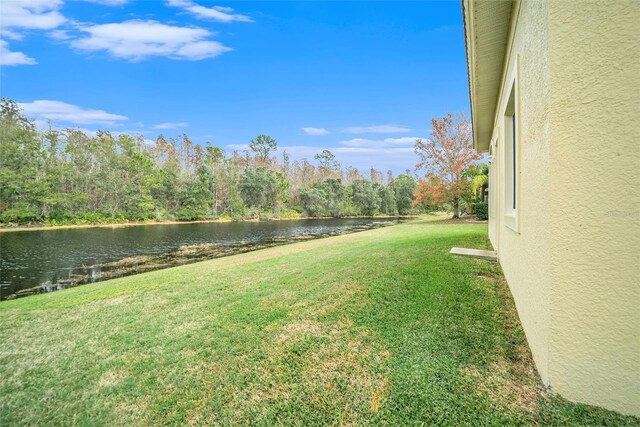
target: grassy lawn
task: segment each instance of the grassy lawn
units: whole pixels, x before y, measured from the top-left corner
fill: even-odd
[[[572,404],[542,392],[507,287],[494,263],[448,255],[451,246],[486,248],[486,225],[415,222],[382,229],[289,245],[80,287],[59,292],[0,303],[0,425],[30,424],[67,425],[247,424],[447,424],[502,425],[506,424],[577,425],[638,425],[638,420],[589,406]]]

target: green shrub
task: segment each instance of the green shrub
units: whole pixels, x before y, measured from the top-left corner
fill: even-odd
[[[474,213],[478,219],[484,220],[488,219],[488,203],[486,202],[481,202],[473,204],[473,209]]]
[[[277,216],[282,219],[296,219],[301,217],[301,213],[296,211],[296,210],[285,208],[281,208]]]
[[[339,213],[340,211],[340,216],[344,217],[347,216],[354,216],[358,215],[358,212],[354,206],[348,201],[345,201],[340,204]]]
[[[202,219],[206,218],[206,211],[199,209],[195,209],[183,208],[178,210],[175,214],[176,219],[179,221],[190,221]]]
[[[16,208],[7,209],[3,211],[0,211],[0,223],[15,224],[25,224],[37,222],[41,219],[36,209],[31,207],[25,206],[21,206]]]
[[[260,219],[263,212],[259,207],[248,207],[244,209],[244,215],[243,219],[251,219],[253,220]]]

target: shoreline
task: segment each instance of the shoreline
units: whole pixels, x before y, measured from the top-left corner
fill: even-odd
[[[134,254],[112,261],[99,261],[93,264],[79,266],[71,269],[71,273],[68,278],[57,278],[55,282],[41,283],[32,287],[18,289],[11,293],[3,295],[0,292],[0,304],[5,301],[82,286],[89,285],[107,280],[185,265],[197,262],[209,260],[307,241],[315,240],[345,235],[382,228],[408,222],[407,220],[389,218],[389,220],[367,222],[363,225],[354,225],[345,230],[335,230],[317,233],[306,232],[284,237],[275,236],[260,241],[248,242],[242,240],[229,244],[211,242],[207,243],[185,244],[174,250],[153,254]]]
[[[119,222],[100,224],[80,224],[58,225],[46,225],[42,224],[34,225],[6,226],[0,226],[0,233],[30,231],[60,230],[67,229],[98,228],[118,228],[139,226],[162,225],[175,225],[186,224],[209,223],[249,222],[262,222],[281,221],[304,220],[341,219],[363,219],[414,218],[420,218],[420,215],[383,215],[381,216],[348,216],[335,218],[333,217],[305,217],[291,218],[251,219],[209,219],[185,221],[170,220],[154,221],[141,221]]]

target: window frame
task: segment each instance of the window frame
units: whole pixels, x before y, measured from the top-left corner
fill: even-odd
[[[519,211],[521,195],[520,188],[520,173],[521,169],[520,154],[521,139],[520,134],[520,123],[517,70],[518,58],[507,82],[505,93],[504,104],[501,110],[502,134],[502,156],[504,160],[502,164],[503,179],[502,184],[502,209],[503,223],[512,230],[519,234]]]

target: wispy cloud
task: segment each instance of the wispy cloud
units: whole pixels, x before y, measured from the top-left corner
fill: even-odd
[[[164,123],[160,123],[155,125],[154,128],[156,129],[160,129],[165,130],[170,129],[183,128],[188,126],[188,122],[166,122]]]
[[[412,170],[417,162],[417,159],[412,146],[400,146],[387,143],[387,146],[321,146],[283,145],[279,146],[276,155],[280,155],[285,151],[289,154],[291,159],[298,160],[305,158],[313,163],[315,154],[319,153],[325,149],[330,150],[343,167],[350,166],[355,167],[366,173],[372,166],[379,170],[383,171],[392,170],[395,174],[405,173],[406,169]],[[247,144],[228,144],[224,148],[230,151],[235,150],[242,152],[250,149]]]
[[[110,129],[109,134],[116,138],[125,135],[141,141],[147,146],[152,147],[156,144],[155,140],[149,138],[144,134],[149,132],[142,132],[133,130],[111,131]],[[68,135],[70,132],[77,131],[81,132],[87,136],[93,138],[97,137],[98,133],[101,129],[92,129],[73,126],[53,126],[50,130],[61,132]],[[37,124],[38,128],[45,131],[50,129],[48,124]]]
[[[420,137],[402,137],[398,138],[373,139],[365,138],[355,138],[347,140],[339,141],[339,144],[348,147],[355,147],[374,148],[378,149],[383,148],[396,148],[399,146],[407,146],[414,147],[416,139]]]
[[[347,165],[355,167],[363,171],[368,171],[369,167],[374,167],[379,170],[384,172],[391,169],[395,174],[404,173],[407,169],[412,170],[417,162],[416,156],[412,147],[385,147],[381,148],[375,147],[339,147],[332,150],[338,159],[343,165]]]
[[[99,4],[109,6],[121,6],[128,3],[130,1],[128,0],[82,0],[82,1]]]
[[[10,50],[6,41],[0,39],[0,65],[4,66],[27,65],[32,65],[37,63],[36,60],[30,57],[24,53]]]
[[[75,105],[59,101],[45,100],[37,100],[29,103],[19,103],[19,105],[27,116],[35,120],[45,121],[50,120],[54,122],[63,122],[77,124],[93,124],[112,125],[129,119],[125,116],[106,112],[102,110],[90,109],[83,108]]]
[[[357,134],[369,134],[374,133],[378,134],[383,133],[405,133],[410,132],[413,130],[407,127],[390,124],[384,125],[378,125],[359,127],[348,127],[342,130],[346,133]]]
[[[59,10],[63,4],[62,0],[31,0],[27,1],[3,1],[0,16],[0,36],[7,39],[20,40],[24,37],[20,30],[50,30],[56,28],[65,23],[68,20],[61,14]],[[8,66],[21,65],[32,65],[38,62],[23,52],[11,51],[6,41],[0,39],[0,65]]]
[[[420,138],[418,137],[402,137],[398,138],[385,138],[383,141],[386,143],[394,145],[409,145],[414,146],[416,142],[416,140]]]
[[[166,3],[170,6],[182,8],[184,10],[202,19],[209,19],[224,23],[237,22],[254,22],[249,16],[235,13],[233,8],[220,6],[204,7],[190,0],[170,0]]]
[[[58,11],[63,4],[62,0],[31,0],[27,1],[2,1],[2,25],[3,29],[37,29],[44,30],[56,28],[66,22],[66,18]]]
[[[56,124],[51,121],[44,119],[33,120],[36,127],[39,131],[44,132],[51,130],[67,134],[70,132],[79,131],[89,137],[96,137],[99,131],[106,132],[117,138],[122,135],[126,135],[136,139],[141,139],[147,145],[155,145],[155,140],[151,139],[150,138],[154,132],[149,130],[135,130],[127,129],[115,131],[109,128],[103,128],[99,125],[96,127],[88,127],[66,124]]]
[[[217,56],[233,50],[216,41],[207,39],[214,34],[205,29],[196,27],[183,27],[163,24],[152,20],[130,20],[125,22],[83,26],[79,29],[89,35],[72,41],[71,46],[84,51],[105,51],[115,57],[136,61],[142,60],[154,56],[163,56],[171,59],[186,60],[200,60]]]
[[[49,31],[47,35],[54,40],[63,41],[69,40],[73,38],[69,33],[67,30],[63,30],[59,29],[57,30]]]
[[[370,145],[374,143],[374,140],[369,139],[365,138],[352,138],[354,139],[339,141],[339,144],[346,146],[357,147],[365,147]]]
[[[24,37],[24,35],[9,29],[5,28],[0,28],[0,37],[9,39],[14,40],[22,40]]]
[[[326,135],[330,133],[327,129],[323,128],[307,127],[303,127],[302,129],[306,134],[314,136],[321,136]]]
[[[54,126],[51,130],[64,131],[69,131],[67,130],[75,131],[79,131],[85,134],[90,137],[96,137],[99,131],[108,131],[111,135],[115,136],[126,135],[136,138],[144,138],[144,134],[149,133],[133,130],[126,130],[116,131],[100,129],[95,129],[73,126]]]
[[[224,147],[229,150],[244,151],[251,149],[250,148],[248,144],[228,144]],[[280,151],[284,149],[283,147],[279,147],[278,150]]]

